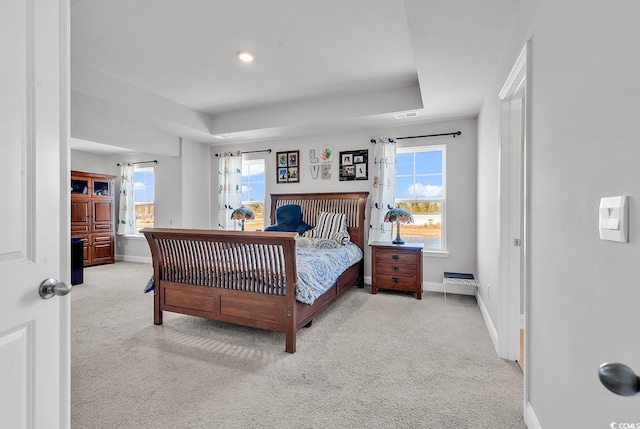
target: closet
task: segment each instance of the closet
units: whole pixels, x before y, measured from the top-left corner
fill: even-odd
[[[114,187],[115,176],[75,171],[71,171],[71,238],[81,238],[84,244],[83,249],[83,265],[86,266],[109,263],[114,263],[115,259]]]

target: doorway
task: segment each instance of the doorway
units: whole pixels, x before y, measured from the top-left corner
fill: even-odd
[[[529,354],[527,324],[528,306],[527,293],[527,248],[528,244],[527,233],[528,210],[527,201],[528,171],[527,167],[528,159],[527,155],[530,125],[530,103],[528,87],[527,71],[530,66],[528,59],[530,51],[528,41],[517,59],[499,95],[500,103],[499,194],[499,270],[501,289],[501,300],[499,346],[500,357],[518,362],[524,374],[525,404],[527,400],[528,378],[527,363]]]

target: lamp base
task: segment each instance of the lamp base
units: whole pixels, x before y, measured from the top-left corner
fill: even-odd
[[[398,221],[397,226],[397,231],[396,238],[391,242],[394,244],[400,245],[405,243],[404,240],[401,239],[400,234],[400,224]]]

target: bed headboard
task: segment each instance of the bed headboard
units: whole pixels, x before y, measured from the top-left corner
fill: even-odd
[[[347,193],[281,194],[271,194],[271,210],[270,214],[271,224],[275,224],[275,212],[277,207],[288,204],[297,204],[301,206],[303,221],[314,227],[319,213],[323,211],[331,212],[346,213],[348,230],[351,237],[351,241],[364,250],[364,240],[366,227],[365,218],[365,210],[368,192],[345,192]]]

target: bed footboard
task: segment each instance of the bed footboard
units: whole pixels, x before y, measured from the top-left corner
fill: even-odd
[[[296,288],[295,233],[252,232],[150,228],[142,231],[147,239],[151,250],[154,270],[154,324],[162,324],[162,311],[168,311],[286,333],[286,352],[295,353],[295,336],[297,323]]]

